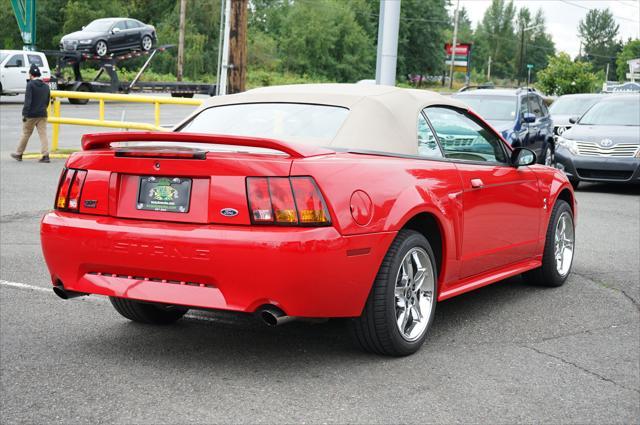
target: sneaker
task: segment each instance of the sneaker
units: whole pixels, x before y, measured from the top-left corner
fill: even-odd
[[[43,155],[41,159],[37,162],[44,163],[50,163],[50,160],[49,155]]]
[[[12,153],[11,152],[10,156],[17,161],[22,161],[22,154]]]

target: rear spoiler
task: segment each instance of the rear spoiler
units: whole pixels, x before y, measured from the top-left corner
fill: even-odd
[[[109,132],[105,133],[94,133],[82,135],[82,150],[92,150],[109,148],[112,142],[135,142],[139,141],[160,142],[170,141],[177,142],[211,144],[253,147],[270,149],[282,152],[293,158],[302,158],[335,153],[335,151],[330,149],[311,145],[295,144],[271,139],[224,135],[178,132]]]

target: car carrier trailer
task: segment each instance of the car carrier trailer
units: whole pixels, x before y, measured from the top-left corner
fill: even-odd
[[[181,97],[190,98],[197,94],[206,94],[211,96],[215,94],[215,84],[183,82],[147,82],[139,80],[157,53],[173,48],[175,45],[162,45],[148,51],[135,51],[119,54],[113,54],[107,57],[102,57],[89,53],[77,51],[45,51],[45,55],[56,56],[56,67],[53,73],[51,86],[59,90],[89,92],[118,93],[147,92],[162,92],[169,93],[174,97]],[[145,56],[149,56],[131,82],[120,81],[117,74],[117,68],[121,62]],[[87,81],[82,78],[81,65],[90,63],[99,65],[99,71],[93,80]],[[68,80],[64,77],[63,70],[70,66],[73,71],[73,79]],[[69,102],[73,104],[87,104],[87,99],[70,99]],[[97,81],[105,73],[109,77],[109,81]]]

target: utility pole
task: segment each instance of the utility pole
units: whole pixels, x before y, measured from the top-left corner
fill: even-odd
[[[451,48],[451,59],[449,77],[449,89],[451,89],[453,85],[453,76],[455,56],[457,43],[458,20],[459,4],[459,0],[457,0],[456,8],[454,14],[454,25],[453,38]]]
[[[490,81],[491,75],[491,68],[492,58],[490,55],[488,59],[487,76],[487,81]]]
[[[179,30],[178,52],[177,65],[177,81],[182,81],[183,77],[184,51],[184,38],[185,32],[186,10],[186,0],[180,0],[180,7]]]
[[[217,95],[223,95],[227,94],[227,83],[229,64],[229,48],[230,26],[230,22],[231,0],[225,0],[224,19],[224,33],[223,37],[220,70],[219,78],[217,84]]]
[[[229,46],[229,86],[228,93],[232,94],[245,91],[247,54],[247,22],[248,0],[233,0],[231,4],[230,25],[231,23]]]
[[[381,85],[389,85],[394,86],[396,81],[397,53],[400,16],[401,0],[380,0],[377,53],[376,74],[376,84]]]
[[[609,61],[606,65],[606,71],[605,82],[608,81],[609,71],[610,65]]]
[[[524,28],[524,22],[521,22],[521,33],[520,54],[519,68],[518,70],[517,85],[520,86],[521,80],[523,76],[524,72],[524,36],[525,32]]]

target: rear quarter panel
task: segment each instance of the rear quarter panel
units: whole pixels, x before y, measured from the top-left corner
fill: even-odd
[[[459,175],[453,163],[421,159],[388,157],[372,155],[340,153],[340,154],[295,160],[292,166],[291,175],[311,175],[316,180],[327,202],[336,227],[342,235],[353,235],[380,232],[397,232],[410,220],[418,214],[425,213],[432,214],[438,222],[444,240],[443,255],[443,267],[440,280],[449,280],[457,274],[457,260],[459,253],[458,235],[462,232],[462,207],[460,195],[462,186]],[[372,208],[371,220],[363,225],[356,222],[352,213],[351,198],[355,191],[365,192],[371,200]]]

